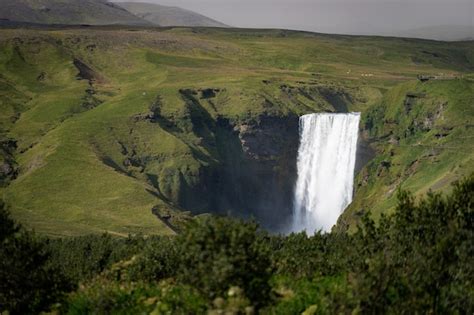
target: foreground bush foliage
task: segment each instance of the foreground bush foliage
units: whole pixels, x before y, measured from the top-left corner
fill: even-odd
[[[8,213],[5,209],[3,203],[0,203],[0,311],[9,310],[11,314],[21,314],[36,313],[46,308],[51,304],[61,298],[63,294],[71,289],[70,283],[66,281],[65,277],[50,263],[51,254],[42,242],[35,237],[35,235],[26,232],[10,218]]]
[[[198,288],[212,299],[223,295],[232,286],[240,287],[251,301],[258,305],[267,303],[270,290],[269,281],[271,274],[270,265],[271,267],[269,248],[258,238],[263,237],[259,234],[257,224],[231,220],[226,218],[207,218],[196,222],[192,225],[178,237],[177,242],[182,246],[181,257],[178,279],[182,282],[186,282]]]
[[[196,219],[180,235],[173,237],[144,237],[138,236],[121,239],[105,235],[55,240],[39,240],[14,223],[2,207],[0,213],[1,268],[0,273],[0,310],[24,314],[35,313],[52,307],[61,313],[78,314],[124,314],[137,313],[160,314],[252,314],[258,312],[264,314],[409,314],[417,313],[446,314],[472,314],[474,310],[474,225],[474,175],[455,185],[451,194],[446,197],[432,193],[418,202],[407,192],[399,191],[399,203],[393,215],[382,217],[377,224],[367,215],[356,233],[352,235],[342,233],[316,234],[310,237],[303,233],[286,236],[271,236],[259,230],[257,224],[222,218],[211,217]]]
[[[365,258],[355,271],[359,276],[353,287],[359,298],[361,309],[377,313],[389,311],[396,313],[433,313],[437,314],[456,313],[474,313],[474,291],[473,287],[474,273],[474,180],[472,176],[461,184],[456,184],[451,195],[445,198],[438,194],[431,193],[417,204],[412,196],[405,192],[399,192],[399,201],[395,214],[390,217],[383,217],[378,226],[366,216],[364,228],[355,236],[361,256]]]
[[[107,268],[120,261],[131,257],[142,251],[148,242],[142,237],[129,237],[125,239],[115,238],[107,234],[101,235],[92,235],[81,237],[50,240],[46,242],[51,254],[51,264],[62,272],[70,281],[75,284],[89,280],[101,273]]]

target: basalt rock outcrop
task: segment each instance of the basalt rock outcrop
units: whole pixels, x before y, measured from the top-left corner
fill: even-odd
[[[15,150],[16,150],[17,146],[15,141],[10,139],[0,141],[0,187],[5,186],[12,180],[16,178],[18,174],[18,166],[13,156]]]
[[[292,214],[293,189],[296,178],[296,158],[298,147],[298,118],[295,114],[281,117],[262,115],[251,121],[234,125],[230,133],[234,139],[235,147],[231,147],[223,145],[221,150],[222,164],[217,175],[223,183],[216,188],[219,193],[215,201],[215,209],[232,209],[232,211],[239,211],[245,215],[254,217],[268,228],[279,230]]]

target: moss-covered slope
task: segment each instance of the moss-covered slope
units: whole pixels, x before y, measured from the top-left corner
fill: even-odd
[[[447,189],[450,183],[474,171],[474,81],[472,76],[467,76],[463,79],[443,79],[420,82],[413,81],[401,84],[387,92],[381,103],[368,110],[363,121],[364,135],[377,150],[378,154],[357,177],[356,199],[340,220],[341,224],[351,223],[366,212],[371,211],[377,218],[381,213],[393,210],[396,200],[396,194],[399,187],[412,191],[419,195],[424,194],[430,190],[439,191]]]

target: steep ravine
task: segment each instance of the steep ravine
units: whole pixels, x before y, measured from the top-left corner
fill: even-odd
[[[470,126],[468,120],[457,114],[464,101],[448,89],[465,88],[466,81],[424,83],[408,82],[393,89],[382,101],[363,113],[357,153],[355,191],[354,202],[341,217],[336,229],[346,230],[355,226],[363,214],[370,211],[375,217],[394,208],[396,200],[396,191],[398,187],[409,189],[418,195],[430,189],[439,190],[447,189],[450,183],[464,175],[463,169],[468,169],[472,163],[467,154],[463,159],[461,148],[470,138],[455,136]],[[194,132],[200,133],[203,146],[216,147],[211,162],[199,169],[199,180],[190,183],[185,172],[179,174],[180,188],[176,197],[170,197],[177,205],[196,214],[209,212],[256,219],[264,227],[274,231],[281,231],[288,223],[292,214],[293,190],[296,177],[296,156],[299,144],[298,114],[291,112],[285,115],[273,114],[269,111],[255,117],[241,121],[220,117],[214,119],[209,115],[204,115],[202,108],[191,117]],[[457,157],[451,154],[458,150]]]
[[[124,164],[133,167],[140,167],[162,198],[182,210],[190,211],[194,214],[213,213],[255,219],[264,227],[273,231],[284,231],[291,219],[294,188],[296,177],[296,162],[299,140],[299,114],[291,111],[284,114],[278,111],[267,110],[258,115],[244,119],[232,119],[218,114],[213,116],[206,108],[204,102],[216,97],[222,89],[205,89],[201,90],[180,90],[184,105],[183,113],[170,116],[162,112],[167,103],[159,96],[151,106],[149,113],[136,116],[133,121],[150,124],[156,124],[186,144],[191,150],[193,160],[180,167],[175,166],[158,171],[152,167],[158,157],[150,156],[136,157],[145,154],[134,148],[124,148],[125,152],[134,152],[124,160]],[[366,141],[360,137],[357,161],[357,173],[375,154]],[[341,107],[348,109],[350,96],[338,97],[340,91],[332,98],[328,89],[323,100],[331,104],[334,99],[337,103],[332,111],[337,112]],[[317,103],[319,94],[310,96]],[[317,111],[306,108],[303,113]],[[266,100],[268,107],[273,105]],[[303,94],[308,98],[310,94]]]
[[[194,132],[202,133],[206,130],[206,135],[201,134],[200,146],[208,146],[212,156],[208,157],[196,150],[192,150],[194,159],[199,162],[197,171],[193,171],[189,165],[179,168],[174,167],[158,172],[152,170],[152,165],[147,165],[146,160],[153,161],[152,157],[144,158],[143,169],[152,180],[151,182],[163,198],[182,210],[190,211],[194,214],[213,213],[255,219],[268,229],[277,230],[290,218],[293,189],[296,176],[296,156],[298,145],[298,116],[294,114],[283,116],[270,116],[265,114],[244,122],[233,122],[227,118],[219,117],[214,120],[209,117],[194,113],[201,118],[192,117]],[[180,136],[176,122],[166,121],[168,131]],[[165,127],[165,119],[156,114],[150,123],[158,123]]]
[[[239,174],[236,181],[231,177],[224,177],[231,180],[222,187],[231,187],[242,199],[233,199],[235,205],[240,205],[240,209],[251,209],[250,215],[254,215],[264,226],[274,231],[283,231],[287,226],[293,212],[294,187],[297,175],[296,164],[297,153],[299,145],[299,118],[295,115],[284,117],[263,117],[252,124],[241,125],[236,127],[243,152],[240,161],[233,160],[225,170]],[[361,134],[359,138],[355,173],[359,173],[369,161],[375,157],[375,151]],[[230,192],[232,197],[232,190],[223,190],[225,197]],[[226,209],[222,205],[216,209]],[[232,183],[239,183],[236,187]]]

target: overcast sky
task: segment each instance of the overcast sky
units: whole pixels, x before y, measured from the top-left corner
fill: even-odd
[[[439,25],[453,25],[472,26],[474,31],[474,0],[142,0],[137,2],[154,2],[159,4],[177,6],[195,11],[235,27],[278,28],[283,28],[305,30],[320,32],[354,34],[391,34],[399,31]]]

